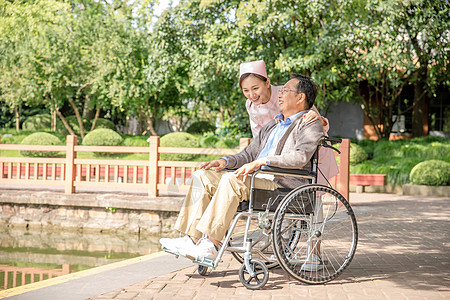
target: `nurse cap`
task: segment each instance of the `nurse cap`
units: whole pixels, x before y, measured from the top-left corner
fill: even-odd
[[[255,61],[243,63],[240,64],[240,72],[239,79],[244,74],[248,73],[257,74],[262,76],[266,78],[268,78],[266,70],[266,66],[264,61],[262,60],[257,60],[259,61]]]

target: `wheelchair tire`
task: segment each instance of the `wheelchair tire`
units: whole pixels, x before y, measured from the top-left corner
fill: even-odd
[[[197,270],[199,275],[204,276],[206,276],[208,273],[208,267],[200,265],[198,265]]]
[[[239,278],[242,284],[248,289],[254,290],[259,289],[265,286],[268,281],[269,277],[269,272],[267,267],[265,263],[261,261],[251,259],[250,264],[251,268],[252,266],[255,277],[251,277],[245,265],[246,264],[242,264],[239,270]]]
[[[357,247],[358,233],[355,215],[351,207],[345,198],[335,190],[324,185],[311,184],[294,189],[283,199],[275,212],[272,237],[274,251],[281,266],[289,275],[302,282],[310,284],[319,284],[331,281],[339,276],[348,266],[353,258]],[[294,245],[290,240],[293,232],[298,232],[298,239]]]

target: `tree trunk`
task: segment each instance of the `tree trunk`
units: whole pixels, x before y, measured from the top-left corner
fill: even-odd
[[[97,108],[96,111],[92,124],[90,131],[91,129],[91,131],[95,129],[96,124],[99,117],[100,112],[100,108]]]
[[[424,135],[424,126],[425,102],[425,91],[424,87],[426,76],[426,71],[423,67],[418,70],[417,75],[417,79],[414,86],[414,95],[412,117],[412,137],[419,137]]]
[[[63,123],[66,129],[68,130],[71,135],[76,135],[64,117],[61,112],[60,112],[58,107],[56,105],[55,110],[56,114],[57,114]]]
[[[148,129],[150,132],[152,136],[156,136],[158,135],[154,128],[154,121],[153,117],[149,116],[147,116],[147,125]]]
[[[20,131],[20,119],[21,111],[21,107],[19,104],[19,107],[14,107],[15,117],[15,121],[16,131]]]
[[[82,116],[83,116],[83,118],[90,120],[93,118],[93,114],[94,108],[90,105],[92,101],[91,100],[88,94],[87,96],[86,94],[85,98],[86,100],[84,104]]]
[[[75,103],[72,98],[70,98],[68,99],[74,111],[79,125],[81,138],[83,139],[85,135],[84,134],[84,128],[82,120],[82,118]]]
[[[51,131],[55,132],[56,130],[57,119],[57,115],[54,107],[52,105],[50,109],[51,111]]]

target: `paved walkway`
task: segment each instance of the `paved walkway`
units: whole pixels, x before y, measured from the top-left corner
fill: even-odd
[[[164,275],[126,287],[119,287],[114,291],[91,298],[96,300],[105,299],[178,299],[221,299],[309,299],[450,299],[450,220],[449,216],[450,198],[427,198],[386,194],[351,194],[351,203],[357,215],[359,231],[359,243],[355,258],[347,270],[337,279],[327,284],[314,286],[300,283],[286,276],[280,268],[271,271],[268,284],[261,290],[254,291],[248,290],[239,282],[238,275],[239,264],[228,253],[224,258],[224,262],[206,277],[199,276],[194,265],[177,272]]]
[[[184,258],[175,260],[173,256],[166,254],[157,254],[158,259],[144,258],[145,262],[131,262],[136,271],[124,271],[123,265],[108,267],[108,272],[91,269],[95,276],[81,279],[82,275],[68,274],[76,279],[72,279],[63,276],[49,280],[55,280],[55,284],[44,288],[36,288],[32,291],[17,293],[11,299],[88,299],[144,299],[148,300],[167,299],[182,300],[187,299],[216,300],[235,299],[378,299],[450,299],[450,238],[449,198],[403,196],[390,194],[365,194],[351,194],[351,204],[357,216],[359,231],[359,242],[355,257],[348,269],[337,279],[324,285],[307,285],[291,279],[280,269],[271,270],[268,284],[261,290],[251,291],[242,286],[238,278],[239,265],[230,254],[225,254],[223,263],[207,276],[203,277],[196,272],[196,266]],[[139,275],[133,282],[129,279],[134,275]],[[90,289],[90,296],[81,292]],[[57,284],[57,280],[65,281]],[[108,281],[115,279],[114,283]]]

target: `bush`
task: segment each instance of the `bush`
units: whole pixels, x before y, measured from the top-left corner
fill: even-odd
[[[149,145],[148,141],[147,143],[148,136],[139,135],[135,136],[131,135],[121,135],[123,136],[123,140],[122,145],[125,146],[131,146],[148,147]]]
[[[96,122],[95,130],[96,129],[105,128],[113,130],[116,130],[116,125],[110,120],[102,118],[98,118]],[[87,129],[90,130],[90,129],[91,128]]]
[[[360,146],[359,145],[354,143],[350,143],[350,164],[357,164],[366,160],[367,160],[368,156],[367,152]]]
[[[413,167],[410,173],[410,183],[413,184],[422,185],[439,186],[450,185],[450,163],[444,161],[438,160],[429,160],[420,163]]]
[[[48,114],[39,114],[28,117],[22,124],[22,129],[25,130],[36,131],[46,129],[51,129],[51,116]]]
[[[116,132],[110,129],[100,128],[101,129],[96,129],[87,134],[83,140],[81,145],[98,146],[120,146],[123,140],[121,136]],[[94,156],[107,156],[111,154],[107,152],[96,152]]]
[[[215,148],[217,143],[219,142],[219,138],[217,136],[213,135],[207,135],[202,137],[201,136],[200,142],[200,146],[204,148]]]
[[[78,122],[78,121],[75,115],[73,115],[65,118],[67,122],[72,129],[76,135],[80,135],[80,128]],[[56,131],[58,134],[67,135],[69,134],[68,130],[67,130],[61,120],[57,123],[57,127]],[[90,130],[91,125],[90,121],[84,118],[82,118],[83,125],[85,133]]]
[[[200,134],[208,132],[214,132],[216,128],[213,125],[206,121],[196,121],[190,125],[186,131],[187,133],[196,134]]]
[[[61,140],[57,137],[49,133],[43,132],[36,132],[26,137],[22,140],[21,144],[26,145],[62,145]],[[21,155],[31,157],[54,157],[58,155],[58,152],[44,151],[27,151],[21,150],[20,153]]]
[[[239,147],[239,139],[229,138],[222,138],[221,140],[216,143],[216,148],[231,148],[229,149],[236,148],[238,145]]]
[[[163,136],[160,140],[160,145],[163,147],[198,147],[199,143],[198,138],[191,134],[184,132],[174,132]],[[161,160],[176,161],[187,161],[192,160],[199,155],[189,154],[173,154],[163,153],[159,156]]]

